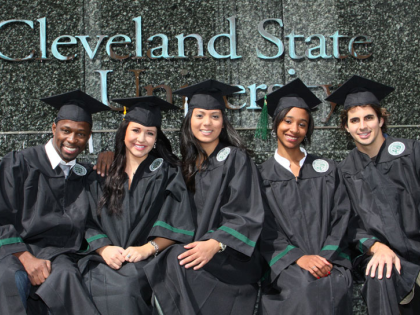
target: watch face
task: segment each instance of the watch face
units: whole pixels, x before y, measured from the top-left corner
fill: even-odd
[[[220,248],[219,252],[223,252],[226,248],[227,246],[224,244],[220,242],[219,243]]]

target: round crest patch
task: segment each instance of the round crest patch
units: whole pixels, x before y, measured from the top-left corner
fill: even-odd
[[[316,172],[322,173],[328,171],[329,167],[329,165],[327,161],[320,159],[315,159],[312,164],[313,168]]]
[[[394,156],[399,155],[405,151],[405,147],[404,143],[400,142],[394,142],[389,145],[388,150],[389,154],[393,155]]]
[[[230,153],[231,149],[228,147],[226,147],[224,148],[218,152],[216,159],[220,162],[226,160],[226,159]]]
[[[152,162],[152,163],[149,168],[151,172],[152,171],[155,171],[161,167],[163,163],[163,159],[162,158],[158,158],[156,159]]]
[[[79,164],[75,164],[73,168],[72,169],[73,173],[74,173],[79,176],[83,176],[87,174],[87,171],[85,167]]]

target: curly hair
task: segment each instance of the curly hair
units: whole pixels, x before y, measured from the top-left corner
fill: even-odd
[[[125,137],[129,122],[124,120],[121,123],[116,133],[115,139],[114,158],[109,170],[109,174],[105,180],[102,188],[103,190],[103,194],[98,204],[97,212],[99,214],[102,208],[106,206],[110,215],[114,214],[119,215],[122,213],[122,201],[124,197],[124,184],[126,180],[126,175],[125,171],[126,165],[126,154]],[[162,131],[160,127],[156,127],[157,129],[156,148],[153,148],[150,153],[154,156],[162,158],[172,166],[176,166],[180,164],[178,158],[173,154],[170,142]]]
[[[389,113],[385,108],[382,108],[378,106],[372,105],[362,105],[359,107],[364,107],[369,106],[375,111],[376,115],[378,118],[378,120],[383,119],[383,123],[381,127],[381,130],[384,134],[387,130],[387,126],[390,114]],[[348,126],[348,112],[354,107],[350,107],[352,108],[342,110],[340,116],[340,129],[344,131],[346,131],[346,127]]]

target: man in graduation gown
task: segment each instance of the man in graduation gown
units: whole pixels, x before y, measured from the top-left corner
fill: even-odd
[[[398,139],[384,134],[386,126],[387,114],[385,110],[380,108],[379,101],[394,90],[390,87],[355,75],[326,99],[345,106],[341,118],[341,125],[353,138],[356,146],[340,166],[355,214],[353,221],[348,230],[361,255],[353,262],[360,267],[366,278],[362,293],[367,303],[370,314],[419,314],[420,292],[418,275],[420,270],[420,142],[408,139]]]
[[[91,114],[109,108],[81,91],[75,91],[42,100],[60,110],[52,127],[53,138],[46,144],[28,148],[19,152],[11,152],[4,157],[0,165],[0,314],[26,314],[26,308],[31,313],[40,314],[48,310],[53,314],[99,314],[85,291],[81,277],[76,264],[74,254],[80,250],[84,236],[85,222],[88,209],[88,202],[82,182],[87,171],[85,167],[76,163],[76,157],[84,150],[91,133],[92,119]]]

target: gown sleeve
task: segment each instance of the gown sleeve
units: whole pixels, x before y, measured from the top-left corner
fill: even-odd
[[[347,268],[351,268],[351,259],[348,244],[348,237],[347,232],[351,210],[350,200],[340,172],[336,169],[334,175],[335,179],[334,204],[330,216],[330,232],[325,241],[321,250],[320,255],[334,264],[342,265]]]
[[[27,171],[25,167],[23,158],[19,158],[17,152],[12,152],[5,156],[0,164],[0,259],[2,259],[6,256],[15,253],[29,250],[21,237],[16,224],[21,221],[23,204],[23,187]]]
[[[220,211],[221,220],[221,224],[216,230],[204,235],[200,240],[214,239],[226,245],[230,248],[249,257],[253,254],[255,248],[260,235],[264,218],[264,209],[262,200],[257,168],[247,155],[237,149],[236,153],[229,157],[230,163],[224,166],[228,169],[226,176],[227,185],[224,186],[223,197],[225,201],[221,203],[220,209],[215,209],[212,211]]]
[[[161,237],[173,240],[182,243],[188,243],[192,241],[194,234],[194,227],[189,200],[188,192],[180,168],[170,167],[170,166],[166,169],[168,178],[166,182],[165,195],[165,199],[160,209],[157,221],[154,223],[149,235],[148,239],[152,239],[156,237]]]
[[[102,195],[102,192],[100,184],[101,180],[100,176],[96,174],[96,171],[92,171],[87,177],[85,185],[88,194],[89,202],[89,210],[86,222],[85,233],[85,244],[87,244],[78,254],[88,254],[104,246],[108,245],[112,245],[112,243],[106,234],[101,230],[101,226],[99,218],[97,214],[97,207],[99,200]]]
[[[291,244],[291,243],[281,228],[272,212],[267,205],[266,207],[264,223],[261,236],[260,245],[261,253],[268,264],[270,268],[270,276],[265,275],[264,279],[270,278],[270,283],[274,281],[279,274],[290,265],[296,262],[296,261],[305,254],[301,249]],[[263,197],[266,201],[265,193]]]

